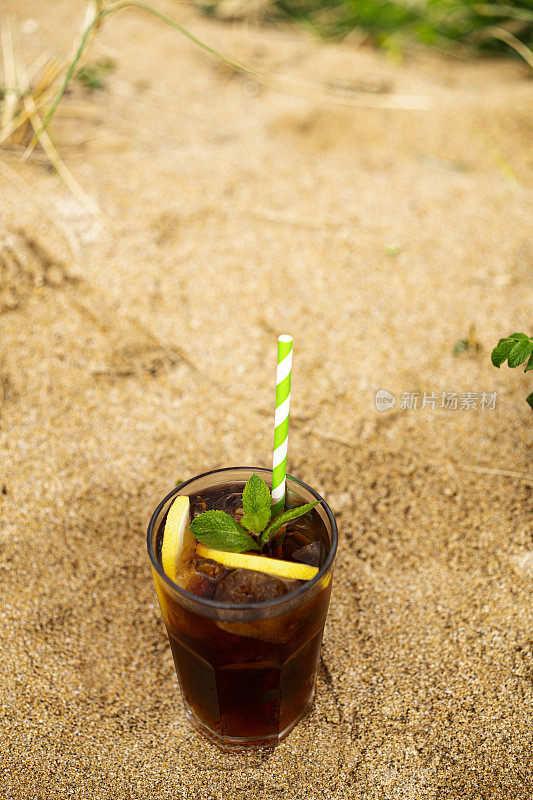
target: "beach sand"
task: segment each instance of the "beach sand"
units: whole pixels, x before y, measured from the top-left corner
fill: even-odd
[[[206,42],[268,77],[260,82],[234,72],[153,18],[128,10],[106,21],[93,46],[93,57],[110,56],[116,64],[105,90],[91,93],[74,84],[51,128],[58,150],[84,190],[98,202],[108,221],[90,215],[37,156],[22,166],[16,153],[2,150],[0,205],[0,540],[1,638],[0,793],[5,800],[73,798],[222,798],[404,800],[529,800],[532,795],[533,626],[531,614],[533,559],[530,374],[490,364],[490,351],[499,338],[516,330],[531,333],[531,81],[522,62],[456,60],[415,52],[399,64],[363,45],[324,44],[296,30],[217,22],[170,1],[158,4]],[[314,710],[271,755],[223,755],[187,727],[148,563],[144,536],[151,512],[177,481],[212,468],[238,464],[268,465],[271,460],[276,336],[287,331],[295,337],[289,471],[321,491],[337,515],[341,540]],[[83,3],[58,0],[47,14],[36,0],[3,0],[14,25],[36,19],[19,38],[28,65],[43,51],[69,50],[83,14]],[[473,326],[481,349],[453,356],[454,345]],[[396,395],[394,409],[377,413],[374,394],[380,387]],[[442,392],[457,392],[458,409],[441,408]],[[495,408],[481,408],[482,393],[496,393]]]

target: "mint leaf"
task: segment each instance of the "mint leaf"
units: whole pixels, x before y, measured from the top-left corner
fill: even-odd
[[[244,488],[243,495],[243,506],[245,513],[241,521],[242,526],[248,530],[259,534],[267,525],[270,519],[271,509],[271,497],[269,488],[266,484],[258,475],[254,473],[249,478]]]
[[[524,372],[526,372],[532,369],[533,369],[533,353],[530,357],[528,362],[525,368]]]
[[[500,340],[499,344],[492,350],[491,358],[493,365],[499,368],[507,359],[510,352],[512,350],[516,343],[514,340],[510,340]]]
[[[508,365],[512,368],[516,367],[520,364],[527,358],[528,358],[533,351],[533,341],[526,337],[524,338],[520,338],[514,345],[508,356]]]
[[[526,401],[531,407],[533,410],[533,393],[531,393],[526,399]]]
[[[305,504],[290,510],[278,516],[262,534],[260,540],[261,546],[264,546],[281,527],[288,522],[305,514],[317,505],[321,501],[316,501],[314,502]]]
[[[190,525],[190,529],[197,540],[208,547],[228,552],[241,552],[260,549],[254,538],[246,531],[229,515],[222,511],[210,510],[203,513],[194,518]]]

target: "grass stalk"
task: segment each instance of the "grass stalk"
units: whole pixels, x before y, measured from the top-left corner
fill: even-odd
[[[234,69],[254,77],[258,77],[253,71],[226,57],[199,39],[193,34],[170,17],[145,3],[132,0],[125,0],[100,11],[86,28],[81,40],[64,78],[63,82],[44,119],[41,128],[35,133],[25,154],[27,157],[49,124],[60,101],[78,65],[92,33],[105,17],[115,14],[127,8],[136,8],[150,13],[163,22],[179,32],[202,49]]]

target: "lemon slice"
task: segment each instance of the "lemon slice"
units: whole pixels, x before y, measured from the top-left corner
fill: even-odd
[[[213,549],[198,542],[196,551],[199,556],[216,561],[230,568],[243,568],[257,571],[288,579],[303,580],[309,580],[315,577],[318,572],[318,568],[309,565],[292,562],[251,554],[227,552]]]
[[[189,571],[191,558],[194,556],[196,541],[189,528],[190,514],[190,501],[188,496],[178,496],[173,503],[169,510],[164,529],[161,555],[163,570],[174,582],[181,583],[180,576]]]

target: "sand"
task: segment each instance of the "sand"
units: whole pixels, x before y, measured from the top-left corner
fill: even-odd
[[[156,21],[129,11],[104,25],[93,51],[117,62],[105,91],[90,94],[75,86],[53,125],[53,138],[72,173],[108,216],[109,226],[89,214],[37,157],[22,165],[6,150],[1,159],[39,197],[54,221],[2,171],[0,175],[0,363],[3,401],[0,410],[0,540],[1,636],[0,794],[7,800],[73,798],[319,798],[375,800],[530,799],[533,789],[531,713],[533,694],[531,413],[524,399],[533,386],[523,371],[492,368],[489,352],[501,335],[531,328],[531,79],[519,61],[459,61],[416,52],[399,64],[363,45],[321,44],[302,32],[212,21],[172,2],[158,4],[215,47],[269,76],[266,84],[233,73]],[[145,552],[145,531],[152,509],[178,480],[221,465],[270,463],[275,339],[283,331],[296,339],[289,470],[323,492],[337,514],[342,540],[313,713],[268,757],[225,756],[188,729]],[[35,0],[4,0],[3,8],[16,24],[35,18],[38,30],[20,35],[28,64],[43,50],[69,49],[84,4],[58,0],[48,15]],[[443,392],[475,393],[476,408],[440,408]],[[474,323],[480,350],[454,357],[452,349]],[[395,408],[378,414],[373,397],[381,387],[396,395]],[[417,409],[401,408],[401,393],[419,393]],[[480,409],[481,393],[497,393],[495,408]]]

